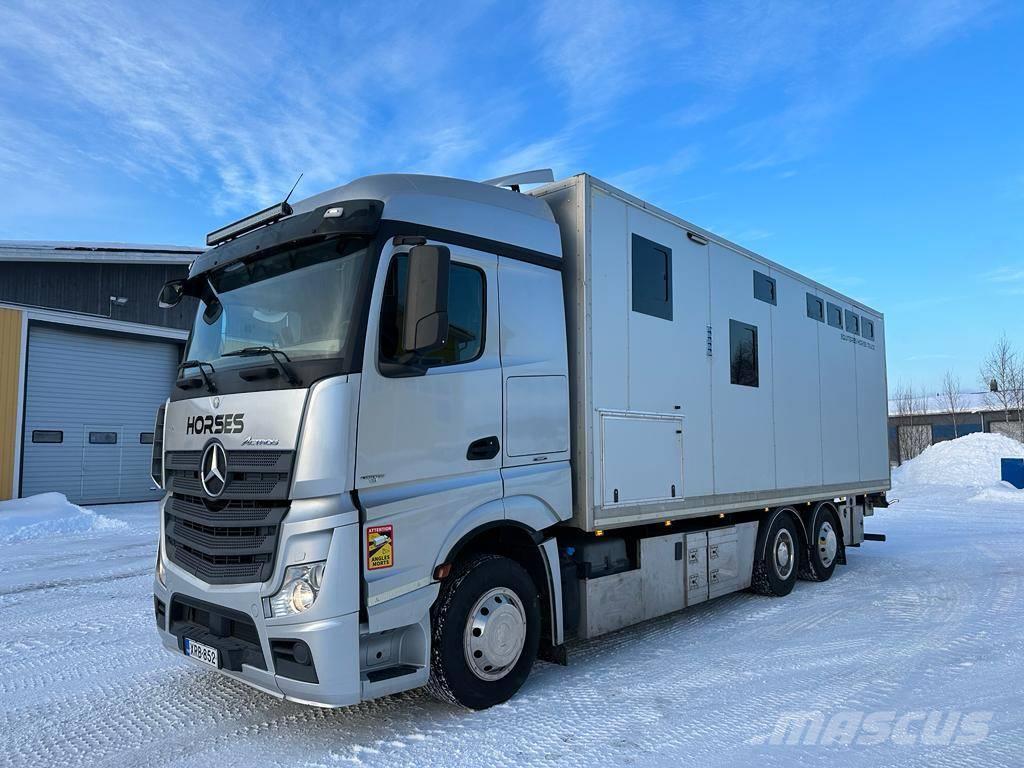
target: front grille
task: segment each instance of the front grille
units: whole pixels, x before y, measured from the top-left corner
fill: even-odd
[[[165,540],[167,556],[173,562],[208,583],[223,584],[267,581],[271,577],[281,522],[288,510],[287,492],[290,484],[293,454],[285,451],[232,451],[227,453],[227,482],[220,498],[212,499],[205,495],[199,476],[202,451],[167,452],[165,466],[168,490],[172,493],[165,506]]]

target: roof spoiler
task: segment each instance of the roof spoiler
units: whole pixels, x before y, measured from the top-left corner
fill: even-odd
[[[519,192],[522,184],[537,184],[552,183],[554,180],[553,170],[549,168],[539,169],[503,176],[483,181],[482,184],[505,187],[508,187],[514,191]]]

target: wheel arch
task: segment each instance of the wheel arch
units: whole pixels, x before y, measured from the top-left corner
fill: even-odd
[[[544,544],[547,537],[541,532],[520,521],[504,519],[487,522],[467,532],[452,545],[442,559],[438,560],[438,566],[453,565],[481,554],[492,554],[508,557],[524,568],[537,589],[541,609],[542,625],[542,637],[551,638],[555,645],[561,634],[560,619],[561,589],[559,565],[557,561],[557,549],[554,553],[555,562],[548,562],[551,556]]]
[[[763,519],[759,525],[757,548],[757,552],[762,559],[766,556],[768,540],[768,534],[772,526],[780,515],[787,515],[792,521],[797,533],[798,547],[808,547],[808,534],[805,522],[799,512],[793,506],[783,506],[771,510]]]

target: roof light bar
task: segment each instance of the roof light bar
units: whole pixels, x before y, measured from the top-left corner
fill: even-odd
[[[293,213],[293,208],[285,201],[269,207],[208,234],[206,240],[207,246],[214,246],[263,226],[274,222]]]

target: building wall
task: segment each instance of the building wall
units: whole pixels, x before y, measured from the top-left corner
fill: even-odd
[[[55,309],[107,317],[115,320],[188,330],[196,310],[195,299],[187,299],[173,309],[165,310],[157,306],[158,291],[167,280],[186,277],[186,266],[170,264],[24,262],[10,261],[3,264],[3,279],[0,283],[0,302]],[[118,306],[110,302],[111,296],[128,298],[127,305]]]
[[[13,497],[15,458],[19,443],[17,431],[21,360],[22,326],[23,320],[22,313],[16,310],[0,308],[0,501]]]
[[[1005,423],[1007,416],[1004,411],[988,411],[963,413],[958,415],[955,428],[950,414],[939,413],[904,416],[888,416],[890,465],[894,466],[908,460],[929,445],[978,432],[989,432],[1006,434],[1017,439],[1024,435],[1015,413],[1009,413],[1009,427]],[[927,428],[926,436],[923,430],[918,428]]]

